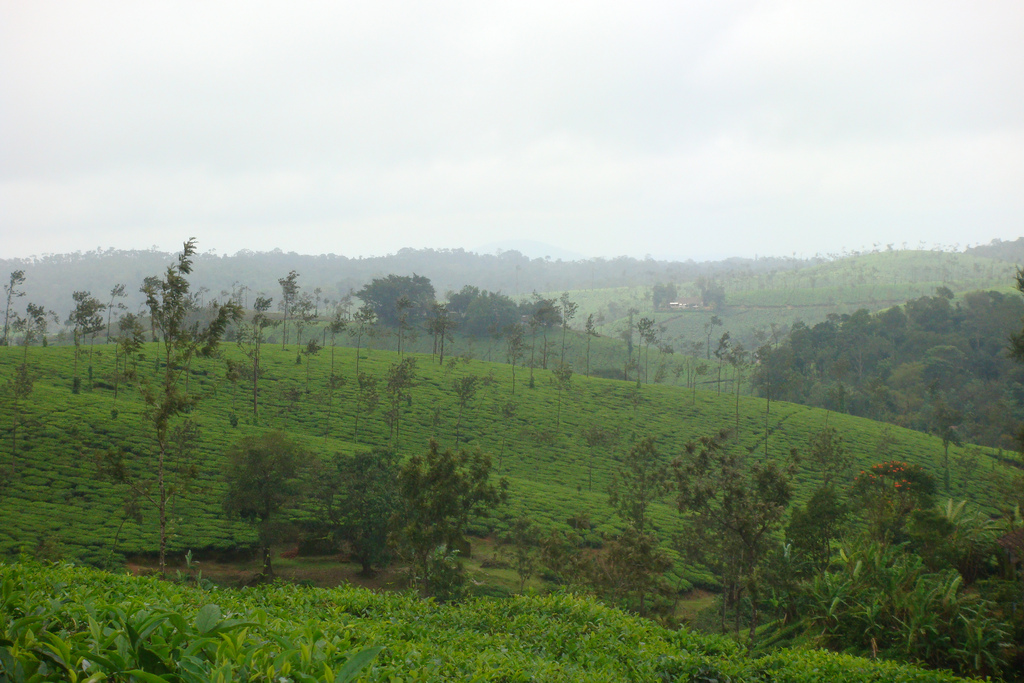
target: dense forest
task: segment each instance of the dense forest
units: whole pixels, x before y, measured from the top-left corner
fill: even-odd
[[[0,372],[3,407],[0,551],[25,563],[0,565],[0,674],[47,677],[96,666],[102,675],[205,680],[217,669],[252,678],[257,671],[302,671],[312,679],[345,680],[361,671],[376,681],[406,673],[409,678],[506,675],[483,640],[500,628],[525,645],[509,666],[551,680],[633,677],[638,680],[813,679],[827,669],[836,680],[951,680],[903,664],[1018,680],[1024,659],[1019,550],[1024,483],[1015,437],[1022,415],[1023,305],[1019,292],[962,288],[973,272],[984,282],[1001,266],[946,260],[948,283],[894,305],[824,314],[822,320],[739,330],[740,286],[816,301],[824,280],[865,274],[838,259],[813,264],[760,260],[721,268],[629,260],[580,264],[523,261],[509,273],[435,280],[422,252],[399,252],[409,269],[382,272],[333,256],[348,272],[333,291],[315,285],[310,258],[279,254],[269,285],[243,285],[227,267],[222,295],[195,285],[209,261],[237,262],[197,253],[194,242],[147,272],[153,253],[140,254],[137,282],[125,271],[102,299],[81,285],[61,294],[68,316],[54,314],[28,268],[14,268],[6,285]],[[231,580],[257,587],[303,567],[350,566],[344,580],[407,591],[401,598],[259,587],[260,594],[216,589],[198,568],[217,557],[248,568]],[[117,568],[147,566],[167,580],[134,584],[147,610],[137,617],[113,595],[127,586],[97,573],[31,564],[31,556]],[[308,636],[331,628],[314,613],[327,602],[358,619],[349,641]],[[611,299],[576,290],[639,285],[651,296],[612,319]],[[609,622],[630,642],[647,642],[652,656],[630,665],[624,651],[601,659]],[[453,643],[488,655],[456,653],[442,671],[414,652]],[[483,269],[501,262],[461,252],[439,255]],[[59,582],[68,607],[41,602],[47,583]],[[824,658],[810,647],[902,663]],[[902,283],[942,283],[943,277],[921,271]],[[85,627],[78,607],[112,621]],[[429,621],[442,636],[410,632],[417,620]],[[672,333],[673,320],[694,332],[690,340]],[[537,628],[554,629],[548,642],[534,644]],[[117,257],[100,252],[64,264]],[[564,670],[546,658],[569,652]],[[215,643],[233,642],[234,657]]]
[[[956,303],[952,292],[943,288],[938,295],[922,297],[874,314],[864,309],[850,315],[834,315],[816,325],[795,324],[779,345],[764,348],[752,380],[760,395],[846,412],[921,430],[943,434],[951,440],[990,445],[1012,450],[1018,446],[1017,435],[1024,418],[1024,369],[1007,355],[1007,342],[1024,314],[1024,303],[1019,296],[993,291],[968,292]]]

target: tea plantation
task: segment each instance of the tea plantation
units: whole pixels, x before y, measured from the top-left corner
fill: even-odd
[[[315,589],[281,585],[242,590],[219,590],[60,565],[0,564],[0,680],[141,681],[334,681],[358,680],[403,683],[418,681],[661,681],[892,682],[962,680],[948,674],[816,650],[779,650],[759,658],[748,657],[742,647],[726,638],[669,630],[588,599],[567,595],[478,600],[454,605],[440,605],[404,594],[376,594],[357,588]]]
[[[248,525],[228,519],[222,511],[224,452],[244,435],[280,428],[316,454],[347,453],[374,446],[395,445],[401,457],[424,450],[430,437],[454,447],[458,428],[459,448],[480,448],[492,455],[497,473],[510,479],[509,505],[477,523],[471,532],[483,535],[504,529],[508,520],[525,513],[543,527],[565,527],[569,519],[581,520],[587,543],[596,546],[622,525],[607,502],[607,485],[623,454],[637,438],[652,435],[666,461],[678,455],[687,441],[738,425],[738,445],[756,457],[782,458],[807,448],[809,436],[827,425],[837,429],[861,470],[882,459],[898,459],[919,464],[941,481],[942,444],[936,437],[798,405],[773,402],[768,413],[763,399],[697,390],[572,376],[569,387],[559,392],[550,370],[534,369],[534,389],[528,386],[529,369],[517,368],[513,395],[511,366],[456,358],[439,365],[435,356],[416,355],[415,386],[399,407],[399,440],[392,444],[385,414],[384,375],[398,357],[395,352],[361,349],[358,372],[380,379],[381,406],[371,412],[359,407],[355,350],[341,347],[298,358],[295,347],[265,346],[258,391],[259,419],[253,417],[251,379],[225,379],[226,360],[248,360],[234,344],[224,344],[221,358],[196,361],[190,369],[188,391],[201,397],[190,417],[199,429],[198,439],[181,439],[176,456],[195,465],[187,487],[172,497],[171,551],[228,551],[252,545],[254,536]],[[137,382],[155,373],[156,344],[147,345],[133,381],[113,378],[114,345],[100,345],[83,347],[78,364],[82,390],[73,394],[74,352],[73,347],[29,347],[26,360],[34,380],[31,395],[15,408],[9,393],[3,397],[0,508],[0,553],[8,556],[23,551],[103,565],[118,561],[123,554],[152,553],[158,545],[154,511],[146,506],[125,510],[125,489],[98,476],[97,457],[118,448],[139,473],[149,467],[156,448]],[[967,463],[960,455],[972,452],[971,467],[953,465],[950,496],[989,505],[988,479],[1006,469],[998,452],[953,446],[950,462]],[[0,382],[10,381],[23,358],[23,348],[0,348]],[[612,445],[589,449],[581,435],[595,425],[613,434]],[[804,501],[819,480],[806,461],[802,465],[796,498]],[[654,506],[657,527],[671,531],[678,516],[667,500]],[[476,376],[476,390],[461,409],[453,386],[457,379]],[[331,364],[345,383],[329,391]],[[361,413],[357,442],[353,437],[357,410]]]

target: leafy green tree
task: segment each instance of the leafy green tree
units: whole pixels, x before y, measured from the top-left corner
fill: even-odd
[[[672,564],[660,548],[658,536],[651,530],[650,507],[669,492],[668,468],[657,448],[653,437],[644,437],[629,450],[622,464],[613,475],[609,488],[609,502],[627,525],[626,530],[617,537],[602,563],[598,564],[598,584],[621,598],[631,595],[635,597],[638,611],[644,617],[647,612],[648,595],[660,588],[661,576]]]
[[[265,577],[273,576],[270,547],[276,536],[277,529],[275,523],[283,507],[299,495],[301,488],[297,481],[298,473],[308,459],[308,455],[281,431],[271,431],[258,436],[247,436],[228,451],[224,472],[227,488],[223,504],[226,513],[247,519],[255,525],[262,562],[262,572]]]
[[[402,310],[406,311],[408,323],[417,324],[427,319],[435,300],[435,290],[429,279],[414,273],[411,277],[391,274],[384,278],[375,278],[354,294],[375,312],[378,321],[389,327],[398,327],[401,323]],[[410,305],[400,310],[398,303],[404,297]]]
[[[1012,357],[1020,362],[1024,362],[1024,330],[1019,334],[1011,334],[1009,348]],[[1015,287],[1020,293],[1024,294],[1024,268],[1017,268]]]
[[[102,329],[104,323],[102,313],[105,306],[88,291],[77,291],[72,294],[75,306],[71,312],[67,322],[73,329],[73,341],[75,346],[73,392],[77,394],[81,383],[78,374],[78,363],[81,341],[86,335],[93,335]],[[90,377],[92,372],[90,363]]]
[[[352,557],[361,565],[361,576],[371,577],[380,569],[386,568],[392,560],[393,551],[388,542],[390,523],[400,504],[397,487],[399,469],[397,461],[391,451],[384,449],[374,449],[370,451],[359,451],[353,456],[336,454],[319,470],[315,486],[320,515],[326,522],[335,540],[341,540],[349,545]]]
[[[301,352],[306,358],[305,367],[305,393],[310,394],[310,367],[312,358],[316,357],[324,349],[320,345],[316,337],[312,336],[308,340]]]
[[[658,450],[653,437],[644,437],[631,447],[622,464],[613,475],[608,489],[609,502],[623,520],[630,524],[640,533],[644,533],[650,522],[649,512],[651,505],[663,498],[669,491],[668,467]]]
[[[405,357],[397,363],[392,364],[387,371],[385,381],[385,392],[388,398],[388,409],[385,416],[389,425],[390,435],[393,439],[393,447],[396,453],[399,451],[400,440],[401,408],[403,402],[411,403],[411,389],[415,386],[416,368],[415,357]]]
[[[23,362],[27,363],[28,355],[28,347],[38,340],[45,346],[47,330],[50,322],[59,322],[55,312],[47,310],[44,306],[30,303],[26,307],[26,316],[21,322],[19,331],[23,334],[22,342],[23,350]]]
[[[496,332],[500,333],[508,327],[521,320],[521,313],[519,305],[509,297],[503,294],[484,290],[470,302],[463,319],[458,321],[461,328],[465,330],[468,334],[476,336],[491,335]]]
[[[625,345],[626,355],[624,365],[624,370],[623,381],[629,381],[629,370],[635,367],[636,361],[632,354],[634,343],[634,316],[640,311],[634,307],[629,307],[626,312],[626,324],[625,328],[620,334],[620,338],[624,341]]]
[[[120,378],[131,379],[136,378],[136,370],[137,362],[145,342],[145,332],[136,314],[129,313],[118,319],[118,333],[115,346],[114,401],[118,398]]]
[[[430,320],[428,322],[428,330],[433,336],[433,351],[435,355],[439,353],[439,364],[443,366],[446,342],[450,342],[454,339],[453,334],[458,325],[450,314],[447,305],[440,303],[435,303],[432,307]]]
[[[268,314],[273,298],[258,296],[254,303],[252,314],[248,322],[241,325],[237,340],[239,346],[250,360],[252,365],[252,406],[254,423],[258,423],[259,417],[259,379],[261,375],[261,366],[263,345],[266,340],[266,330],[277,325],[278,321],[271,319]]]
[[[714,309],[719,309],[725,304],[725,290],[723,285],[717,282],[712,278],[701,276],[696,279],[697,286],[700,291],[703,306]]]
[[[538,550],[539,538],[538,529],[532,520],[524,516],[520,516],[513,520],[503,539],[511,548],[511,563],[519,578],[519,592],[524,593],[526,582],[535,574],[539,564],[539,554]]]
[[[740,428],[740,394],[741,390],[743,373],[749,366],[750,355],[741,343],[735,343],[729,351],[726,358],[733,371],[735,395],[735,432],[737,440],[739,438]]]
[[[637,323],[636,327],[642,348],[645,352],[644,363],[644,382],[649,383],[648,375],[649,363],[649,349],[651,344],[654,343],[657,337],[657,328],[654,319],[646,317],[641,317]]]
[[[695,404],[696,387],[698,382],[698,378],[706,376],[709,372],[709,367],[703,359],[695,359],[694,363],[693,378],[693,383],[691,389],[691,405]]]
[[[397,315],[398,353],[400,357],[403,355],[403,345],[404,337],[408,334],[411,329],[410,320],[410,314],[414,306],[412,301],[407,295],[401,295],[395,303]]]
[[[117,298],[126,298],[126,286],[123,284],[117,284],[111,289],[110,296],[110,300],[106,307],[107,312],[106,335],[107,344],[111,342],[111,329],[112,315],[115,309],[123,311],[127,308],[122,302],[116,302]]]
[[[563,533],[560,529],[553,528],[539,538],[540,559],[541,564],[550,576],[554,577],[559,584],[572,588],[589,588],[588,584],[593,582],[594,569],[591,555],[584,552],[583,539],[575,532]]]
[[[353,316],[353,324],[350,333],[356,340],[356,346],[355,350],[356,354],[355,372],[358,377],[359,371],[359,367],[361,343],[365,334],[371,334],[377,319],[376,313],[368,304],[364,304]]]
[[[300,287],[298,281],[299,273],[292,269],[287,276],[278,280],[279,285],[282,291],[282,297],[278,307],[283,311],[282,350],[284,350],[288,340],[288,323],[290,312],[298,297]]]
[[[963,419],[963,413],[951,407],[943,400],[939,400],[934,407],[933,416],[933,429],[936,435],[941,439],[943,447],[943,467],[944,489],[948,495],[950,487],[949,446],[952,444],[960,446],[961,441],[958,431],[958,426]]]
[[[515,417],[517,412],[517,403],[510,401],[502,404],[495,409],[498,414],[501,421],[502,428],[501,437],[501,443],[498,460],[498,471],[501,472],[503,464],[503,458],[506,447],[508,432]]]
[[[835,428],[827,426],[809,437],[808,452],[810,464],[818,470],[822,479],[822,486],[826,488],[838,485],[846,486],[855,460],[853,454],[847,451],[842,437]]]
[[[615,433],[607,428],[595,424],[586,428],[582,434],[583,440],[587,447],[589,453],[588,466],[588,491],[592,491],[593,477],[593,470],[596,451],[600,448],[606,448],[612,445],[615,439]]]
[[[753,361],[756,366],[764,366],[765,388],[764,394],[766,401],[764,427],[763,439],[764,445],[764,455],[768,458],[768,453],[770,433],[769,427],[771,402],[772,396],[771,371],[769,366],[770,358],[773,350],[770,344],[761,344],[753,354]]]
[[[446,295],[448,302],[447,308],[455,320],[459,322],[465,322],[469,314],[470,307],[481,295],[481,291],[478,287],[471,285],[464,285],[461,290],[457,292],[449,290]]]
[[[672,561],[660,544],[660,540],[656,533],[639,531],[633,524],[629,525],[609,543],[606,552],[593,564],[590,572],[592,584],[601,593],[635,610],[642,617],[647,617],[653,597],[668,597],[673,591],[663,575],[672,567]]]
[[[671,283],[667,284],[657,283],[652,289],[652,305],[655,310],[668,310],[670,303],[676,300],[678,293],[675,285]]]
[[[15,270],[10,275],[8,284],[4,285],[5,296],[6,300],[5,317],[3,332],[2,346],[10,346],[9,338],[11,309],[13,299],[22,297],[26,293],[20,288],[24,285],[26,278],[24,270]]]
[[[357,389],[356,406],[354,418],[353,441],[358,442],[359,426],[360,415],[364,413],[368,416],[374,412],[379,404],[380,396],[378,390],[378,379],[366,373],[360,372],[357,377]]]
[[[561,338],[561,347],[560,364],[565,365],[565,357],[566,335],[569,323],[574,319],[578,309],[578,303],[572,302],[567,291],[559,298],[562,333]]]
[[[424,593],[430,595],[432,588],[429,569],[431,554],[438,548],[455,549],[465,544],[464,533],[472,516],[487,513],[506,499],[507,481],[501,480],[497,485],[490,482],[491,458],[477,450],[472,452],[443,450],[431,439],[426,454],[414,454],[401,466],[398,481],[402,509],[395,519],[393,540],[409,562],[414,579],[419,583]]]
[[[187,277],[192,271],[192,259],[196,250],[195,238],[191,238],[186,243],[176,263],[168,267],[163,278],[147,279],[145,289],[152,324],[162,337],[159,357],[163,366],[163,376],[142,382],[140,387],[148,421],[153,431],[155,451],[145,463],[133,468],[126,462],[124,451],[109,452],[102,465],[102,470],[116,481],[125,484],[157,510],[159,531],[159,564],[161,573],[165,572],[168,531],[168,502],[183,489],[180,482],[190,477],[191,468],[179,469],[178,464],[169,460],[170,439],[174,422],[183,415],[191,412],[200,397],[188,391],[184,376],[194,356],[210,357],[215,354],[229,322],[240,320],[241,312],[234,302],[215,307],[213,317],[204,328],[189,321],[190,284]]]
[[[333,413],[333,403],[335,392],[346,384],[346,378],[336,373],[335,362],[336,336],[344,332],[348,323],[339,309],[324,331],[330,334],[330,367],[327,385],[328,393],[328,402],[327,417],[325,425],[325,438],[329,437]]]
[[[140,286],[139,292],[145,295],[150,291],[159,286],[161,279],[157,276],[151,275],[144,278],[142,286]],[[158,341],[157,335],[156,322],[150,317],[150,338],[153,343]],[[159,369],[159,356],[157,355],[155,359],[157,372]]]
[[[715,357],[718,359],[718,369],[717,392],[721,396],[722,386],[722,375],[723,365],[729,355],[731,347],[730,334],[727,330],[720,338],[714,352]]]
[[[470,374],[453,380],[452,387],[455,394],[458,405],[458,415],[455,430],[455,446],[458,447],[460,440],[461,432],[460,432],[463,415],[466,408],[476,395],[478,388],[480,377]]]
[[[11,455],[8,478],[13,478],[16,473],[16,467],[18,452],[18,432],[24,421],[23,411],[25,402],[29,399],[34,389],[35,375],[31,371],[28,364],[26,355],[26,359],[16,367],[13,376],[7,379],[5,392],[8,398],[11,422],[10,432],[11,442]],[[16,316],[12,329],[16,330],[28,328],[25,321]]]
[[[564,363],[560,363],[558,367],[553,370],[553,379],[557,388],[556,427],[556,433],[560,428],[560,417],[562,398],[562,394],[571,390],[573,371],[571,367]]]
[[[716,315],[712,315],[710,319],[704,323],[704,331],[706,335],[706,360],[710,361],[711,355],[711,337],[715,327],[721,327],[723,324],[722,320]]]
[[[899,542],[904,539],[906,523],[913,511],[932,507],[935,488],[934,480],[921,466],[901,461],[887,461],[873,466],[857,476],[851,489],[851,500],[867,519],[871,538],[882,543]]]
[[[585,332],[587,340],[586,353],[586,376],[590,378],[590,358],[591,340],[595,337],[601,336],[597,332],[593,313],[589,314],[585,324]]]
[[[512,377],[511,394],[515,396],[515,372],[518,362],[523,359],[525,352],[524,330],[522,324],[518,323],[510,326],[505,329],[506,350],[506,360],[511,367]]]
[[[551,326],[560,323],[560,316],[555,299],[545,298],[534,292],[532,300],[529,304],[530,314],[528,322],[531,332],[531,388],[533,384],[533,369],[536,365],[536,338],[538,331],[542,333],[542,367],[547,370],[547,356],[548,350],[547,333]]]
[[[828,567],[832,557],[832,544],[839,538],[849,516],[849,510],[846,504],[841,500],[835,486],[826,485],[817,489],[805,505],[796,507],[792,512],[786,531],[786,535],[798,560],[806,566],[810,573],[815,574],[825,571]]]
[[[315,304],[311,296],[307,293],[303,293],[296,298],[293,307],[293,317],[295,321],[296,335],[296,346],[299,351],[296,357],[296,364],[301,363],[302,343],[302,334],[305,328],[311,324],[316,320]]]
[[[725,592],[722,615],[722,628],[724,632],[726,606],[730,602],[736,610],[735,631],[739,632],[739,606],[741,594],[746,590],[751,597],[750,644],[754,643],[758,618],[757,608],[760,589],[760,568],[771,546],[772,535],[779,528],[792,495],[791,483],[795,470],[795,460],[781,469],[775,461],[753,462],[744,449],[730,449],[726,447],[729,435],[727,430],[686,443],[684,456],[673,461],[674,478],[677,489],[677,505],[680,512],[688,514],[688,548],[694,558],[721,572]]]

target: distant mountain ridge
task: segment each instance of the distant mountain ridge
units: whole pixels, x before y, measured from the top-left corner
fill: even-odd
[[[989,244],[966,248],[965,253],[973,254],[978,256],[997,259],[1010,262],[1020,266],[1024,263],[1024,237],[1020,237],[1012,241],[1005,241],[998,239],[994,239]]]
[[[515,251],[532,259],[549,259],[555,261],[584,261],[588,258],[581,253],[565,249],[538,241],[522,239],[497,240],[470,250],[480,255],[497,254],[510,251]]]

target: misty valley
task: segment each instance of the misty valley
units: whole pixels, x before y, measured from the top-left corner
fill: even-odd
[[[971,678],[1024,681],[1024,242],[1023,238],[960,250],[880,246],[864,252],[701,262],[626,258],[565,261],[506,253],[406,249],[379,259],[248,251],[220,257],[190,239],[179,253],[111,250],[6,260],[0,362],[0,680],[587,681],[949,681]]]

